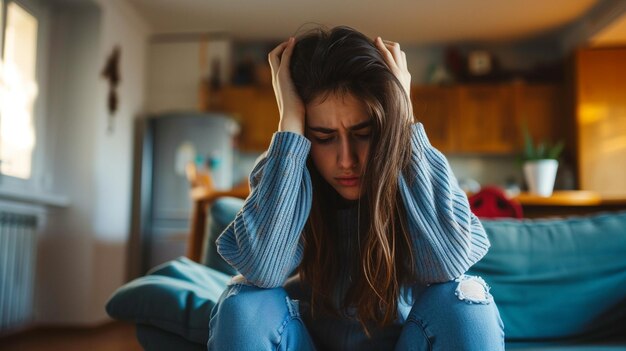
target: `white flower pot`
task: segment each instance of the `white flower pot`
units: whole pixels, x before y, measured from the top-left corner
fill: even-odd
[[[556,175],[558,166],[558,161],[553,159],[542,159],[544,160],[528,161],[525,162],[523,168],[525,177],[529,188],[529,192],[541,196],[548,197],[552,195]]]

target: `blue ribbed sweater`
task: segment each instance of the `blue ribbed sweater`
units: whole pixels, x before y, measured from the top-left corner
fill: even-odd
[[[300,134],[288,132],[276,132],[264,157],[257,162],[250,175],[251,192],[235,219],[216,241],[219,254],[252,284],[264,288],[270,288],[282,286],[292,271],[300,264],[303,254],[301,235],[311,208],[312,198],[312,185],[306,162],[310,147],[310,141]],[[403,174],[399,174],[399,188],[407,214],[410,233],[420,281],[427,284],[452,280],[466,272],[468,268],[484,256],[489,247],[489,242],[481,223],[471,211],[465,193],[460,189],[445,157],[440,152],[430,145],[422,124],[418,122],[412,126],[412,137],[411,166],[417,179],[409,183]]]

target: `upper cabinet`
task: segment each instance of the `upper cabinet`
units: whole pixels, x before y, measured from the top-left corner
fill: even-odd
[[[516,122],[513,101],[513,91],[510,86],[496,86],[459,86],[459,106],[460,116],[458,116],[458,146],[457,151],[472,153],[511,153],[515,151],[516,145]]]
[[[443,152],[447,152],[454,151],[457,147],[456,143],[458,139],[456,135],[457,129],[451,127],[458,124],[458,89],[451,87],[441,86],[412,86],[411,97],[414,116],[417,121],[423,123],[431,144]]]
[[[514,92],[514,106],[517,123],[517,133],[518,149],[523,146],[522,129],[525,124],[535,141],[549,141],[553,143],[562,140],[568,142],[567,137],[567,133],[571,124],[571,117],[568,113],[566,108],[565,89],[559,85],[540,84],[528,85],[517,84],[513,86]]]
[[[411,97],[415,119],[423,123],[433,146],[446,153],[501,154],[512,154],[521,151],[523,140],[522,127],[525,123],[535,140],[555,141],[564,138],[562,125],[566,119],[563,109],[562,89],[559,85],[514,83],[516,84],[487,84],[440,86],[412,86]],[[201,109],[207,109],[210,104],[213,110],[217,110],[231,114],[239,121],[242,129],[238,146],[244,150],[262,151],[268,148],[273,133],[278,129],[279,113],[271,86],[224,86],[217,92],[201,91]]]
[[[412,88],[412,101],[416,119],[424,124],[432,144],[443,152],[454,153],[511,154],[521,151],[523,143],[523,125],[527,125],[530,133],[535,140],[555,141],[566,137],[558,127],[567,117],[563,111],[564,103],[561,87],[557,85],[513,83],[507,84],[457,85],[448,87],[428,86],[421,86]]]

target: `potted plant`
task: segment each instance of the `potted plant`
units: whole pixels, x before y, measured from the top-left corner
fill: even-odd
[[[564,143],[560,141],[554,144],[543,141],[535,145],[527,127],[524,125],[524,148],[522,156],[523,169],[525,178],[529,188],[529,192],[541,196],[548,197],[552,195],[556,174],[558,167],[558,159],[564,147]]]

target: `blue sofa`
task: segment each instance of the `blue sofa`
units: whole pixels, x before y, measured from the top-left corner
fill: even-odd
[[[483,220],[484,226],[493,245],[488,253],[469,273],[481,276],[490,284],[505,326],[507,350],[626,350],[626,211],[582,217],[544,220]],[[231,276],[235,271],[216,254],[214,240],[242,207],[242,199],[222,198],[213,205],[204,264],[195,263],[183,257],[154,268],[145,276],[130,282],[118,289],[107,303],[106,309],[111,317],[136,323],[138,340],[146,350],[205,350],[207,341],[209,317],[211,310]]]

